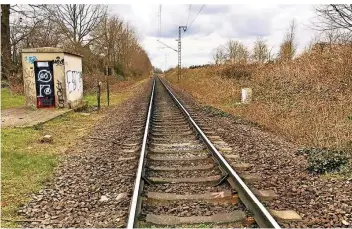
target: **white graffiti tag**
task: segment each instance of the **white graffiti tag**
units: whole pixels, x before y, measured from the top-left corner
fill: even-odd
[[[66,78],[68,90],[69,93],[75,92],[73,91],[81,92],[83,91],[83,87],[82,80],[81,72],[77,71],[73,71],[69,70],[66,73]]]
[[[38,81],[45,82],[50,82],[52,78],[51,72],[47,70],[43,69],[45,70],[40,70],[38,74]]]
[[[50,95],[52,91],[50,87],[50,85],[40,85],[40,89],[39,92],[40,90],[39,96],[36,97],[43,97],[43,93],[48,96],[49,95]]]

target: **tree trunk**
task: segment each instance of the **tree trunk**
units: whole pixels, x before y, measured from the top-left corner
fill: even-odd
[[[1,4],[1,54],[2,58],[1,59],[2,64],[1,62],[2,69],[1,78],[2,80],[6,80],[10,78],[12,60],[11,62],[11,54],[10,33],[10,27],[9,23],[10,15],[10,6],[9,4],[3,5],[5,4]]]

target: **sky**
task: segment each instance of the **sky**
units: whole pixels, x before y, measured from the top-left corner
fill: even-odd
[[[197,16],[196,16],[202,6],[201,4],[194,4],[190,6],[189,4],[167,4],[161,6],[161,33],[159,33],[159,11],[160,5],[156,4],[137,4],[135,5],[110,5],[109,10],[111,14],[116,14],[134,27],[138,34],[141,44],[147,52],[153,65],[163,70],[177,65],[177,52],[173,51],[157,41],[159,40],[177,50],[178,27],[182,25],[188,25],[187,31],[182,33],[182,66],[187,67],[193,65],[199,65],[211,63],[213,62],[212,54],[215,48],[225,43],[230,39],[240,41],[251,49],[255,40],[259,37],[264,39],[273,53],[277,53],[278,49],[291,22],[294,18],[297,26],[296,34],[297,52],[301,53],[314,37],[316,32],[311,27],[311,22],[315,19],[314,6],[305,4],[294,5],[252,4],[245,5],[241,4],[225,5],[206,4]]]

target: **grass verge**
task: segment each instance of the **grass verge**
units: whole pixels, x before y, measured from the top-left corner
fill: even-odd
[[[113,93],[110,92],[110,105],[114,105],[118,104],[123,100],[128,97],[133,90],[140,85],[148,80],[148,79],[138,81],[130,82],[121,85],[115,84],[115,86],[112,86],[111,90],[115,91]],[[88,106],[97,106],[98,102],[97,101],[97,93],[95,92],[90,91],[90,92],[84,95],[84,100],[88,102]],[[100,103],[101,107],[106,107],[108,106],[108,102],[106,88],[102,88],[105,89],[101,91],[100,99]]]
[[[30,195],[40,190],[46,182],[50,180],[54,169],[59,162],[60,156],[68,149],[75,146],[81,138],[85,136],[96,122],[104,117],[104,112],[86,114],[70,112],[45,123],[33,127],[23,128],[5,128],[1,130],[1,180],[2,184],[1,197],[1,219],[2,227],[18,227],[16,220],[22,219],[17,214],[18,208],[30,200]],[[134,93],[141,85],[145,81],[141,81],[116,93],[112,93],[111,101],[111,105],[118,105]],[[53,143],[40,143],[40,137],[47,134],[53,135]]]
[[[25,100],[24,96],[12,93],[9,88],[2,88],[1,91],[1,109],[6,109],[16,107],[24,106]]]
[[[350,76],[345,72],[337,72],[322,77],[321,68],[322,63],[318,62],[312,67],[312,61],[303,64],[297,60],[290,63],[259,66],[250,77],[242,79],[222,77],[220,70],[215,66],[204,68],[183,70],[183,79],[178,83],[176,71],[168,73],[166,77],[171,83],[188,92],[200,102],[252,122],[257,123],[295,143],[302,147],[324,147],[336,149],[342,149],[351,144],[352,134],[352,106],[350,102],[351,84]],[[253,101],[249,104],[241,104],[241,88],[251,87],[253,91]],[[314,70],[308,71],[308,67]]]
[[[198,101],[204,104],[218,109],[216,115],[223,115],[223,111],[249,121],[286,138],[300,147],[327,148],[347,152],[352,150],[352,105],[350,97],[352,90],[351,72],[351,58],[352,50],[349,46],[342,49],[330,49],[323,52],[315,52],[306,53],[290,61],[264,64],[251,64],[243,65],[239,64],[215,66],[215,65],[193,69],[183,69],[182,74],[182,80],[178,81],[176,71],[172,70],[166,73],[166,77],[171,83],[188,92]],[[241,104],[241,92],[242,88],[251,88],[253,92],[252,97],[252,102],[248,104]]]
[[[43,184],[50,179],[53,171],[59,160],[59,155],[65,152],[69,147],[74,145],[78,140],[86,134],[95,121],[100,118],[103,114],[92,114],[88,116],[84,116],[80,113],[75,113],[71,112],[43,124],[28,128],[10,128],[2,129],[1,133],[2,143],[1,147],[2,155],[1,166],[2,196],[1,203],[2,207],[1,211],[2,223],[2,227],[14,227],[18,226],[16,223],[4,220],[8,220],[20,219],[17,215],[18,206],[19,207],[30,199],[30,194],[39,191]],[[49,134],[53,136],[53,143],[40,143],[39,138],[45,134]]]

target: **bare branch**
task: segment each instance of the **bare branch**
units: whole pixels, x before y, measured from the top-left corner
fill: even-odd
[[[52,15],[50,18],[54,23],[58,24],[63,31],[67,38],[76,44],[76,42],[82,45],[85,45],[81,43],[87,39],[89,43],[89,35],[102,21],[107,12],[107,7],[103,5],[86,5],[69,4],[65,5],[57,5],[53,7],[51,6],[47,7],[47,11]]]
[[[315,10],[318,17],[318,22],[314,23],[313,24],[314,29],[323,33],[327,37],[331,36],[333,33],[337,42],[352,42],[352,4],[331,4],[329,5],[320,5],[315,7]]]

